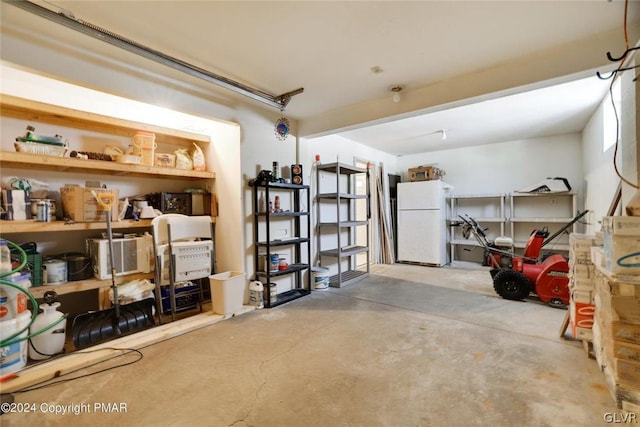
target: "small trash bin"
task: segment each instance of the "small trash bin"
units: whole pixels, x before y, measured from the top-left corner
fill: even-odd
[[[209,276],[213,313],[224,315],[232,314],[243,306],[244,302],[245,290],[246,284],[244,272],[232,271],[228,271]]]

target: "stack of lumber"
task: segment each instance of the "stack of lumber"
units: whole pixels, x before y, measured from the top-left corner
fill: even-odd
[[[605,376],[606,382],[618,408],[640,414],[640,217],[603,217],[604,247],[593,247],[591,260],[595,268],[595,292],[594,297],[595,313],[592,331],[593,335],[593,351],[597,362]]]

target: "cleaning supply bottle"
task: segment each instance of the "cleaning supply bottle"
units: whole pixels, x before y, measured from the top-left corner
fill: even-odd
[[[63,313],[56,309],[61,305],[56,300],[55,292],[45,292],[45,299],[46,303],[39,307],[44,311],[37,315],[36,319],[30,327],[29,333],[32,334],[41,330],[53,324],[53,326],[40,334],[32,337],[29,341],[28,356],[34,360],[44,360],[62,352],[65,343],[66,329],[66,318]]]
[[[259,309],[264,307],[263,299],[263,295],[264,289],[263,284],[259,281],[251,281],[249,287],[249,301],[250,305],[254,306]]]

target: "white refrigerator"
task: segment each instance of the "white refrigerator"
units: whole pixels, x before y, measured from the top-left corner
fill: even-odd
[[[398,212],[397,221],[398,225],[397,242],[398,247],[397,261],[412,262],[440,266],[447,264],[447,239],[446,204],[447,192],[451,189],[449,185],[439,180],[399,183],[397,187],[397,204]]]

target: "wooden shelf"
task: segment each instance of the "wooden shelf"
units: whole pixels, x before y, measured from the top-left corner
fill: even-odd
[[[131,138],[138,131],[153,132],[156,136],[156,142],[163,143],[177,144],[183,146],[192,147],[193,142],[210,143],[210,136],[127,120],[44,103],[3,94],[0,98],[0,107],[3,116],[27,120],[60,125]]]
[[[95,160],[86,160],[75,158],[51,156],[7,151],[1,151],[0,163],[3,168],[10,167],[23,168],[53,171],[89,174],[144,177],[167,179],[215,179],[215,173],[208,171],[191,171],[159,167],[125,164],[114,162]]]
[[[0,234],[35,232],[48,232],[98,230],[106,230],[106,222],[79,222],[67,223],[63,221],[41,222],[33,220],[20,220],[12,221],[2,220],[0,223]],[[151,219],[145,219],[138,221],[130,220],[112,221],[112,229],[118,229],[150,228],[151,224]]]
[[[59,295],[83,291],[106,288],[110,287],[112,283],[111,279],[106,280],[92,279],[68,282],[56,285],[46,285],[28,288],[29,290],[35,298],[43,298],[46,291],[54,291]],[[116,277],[116,283],[120,284],[128,281],[140,279],[153,279],[155,273],[140,273]]]

